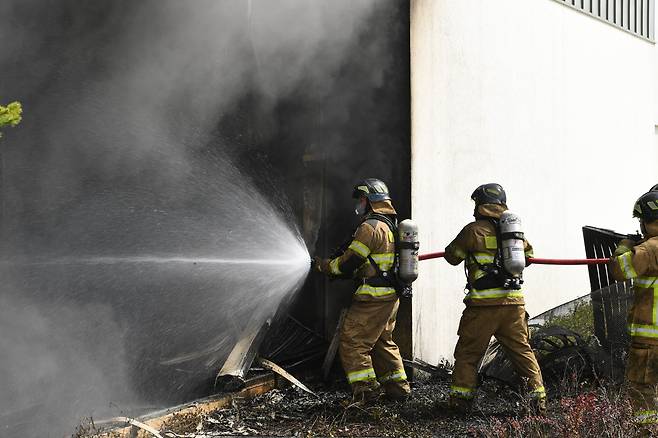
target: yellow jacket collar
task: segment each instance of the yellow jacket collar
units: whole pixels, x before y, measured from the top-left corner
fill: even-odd
[[[371,207],[373,212],[386,215],[395,215],[397,214],[390,200],[384,200],[386,201],[371,202]]]
[[[477,205],[474,216],[477,218],[482,217],[489,217],[499,219],[503,212],[509,209],[507,207],[505,204],[482,204],[478,206]]]

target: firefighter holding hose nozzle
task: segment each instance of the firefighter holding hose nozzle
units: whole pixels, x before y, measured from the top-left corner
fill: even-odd
[[[638,425],[658,425],[658,315],[656,310],[658,306],[658,184],[637,200],[634,206],[633,216],[639,219],[643,238],[638,243],[628,239],[621,240],[611,258],[609,264],[613,278],[619,281],[633,279],[633,305],[629,313],[628,328],[631,338],[631,344],[628,352],[625,379],[628,387],[629,395],[635,415],[635,420]]]
[[[542,414],[546,409],[546,395],[539,366],[529,343],[529,333],[522,289],[522,272],[528,258],[532,256],[532,248],[522,234],[520,218],[507,210],[505,190],[498,184],[485,184],[478,187],[471,196],[475,204],[474,221],[465,226],[458,235],[445,249],[445,258],[452,265],[457,265],[464,261],[467,279],[465,306],[458,328],[459,339],[454,352],[455,361],[450,392],[450,406],[463,412],[471,412],[478,381],[477,365],[484,354],[493,335],[502,344],[512,363],[527,387],[527,398],[531,409]]]
[[[395,400],[405,400],[411,392],[399,350],[392,337],[399,305],[398,292],[395,282],[394,268],[396,262],[397,214],[392,204],[387,186],[379,179],[369,178],[362,181],[354,187],[353,196],[356,200],[355,213],[363,220],[355,232],[348,247],[339,255],[332,259],[314,258],[314,264],[317,270],[330,276],[355,278],[357,287],[340,333],[339,355],[353,394],[353,402],[366,403],[379,398],[382,387],[388,397]]]

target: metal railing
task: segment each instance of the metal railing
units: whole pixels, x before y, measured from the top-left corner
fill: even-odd
[[[619,29],[651,42],[655,42],[655,0],[553,0],[566,6],[570,7],[607,23]]]
[[[632,285],[630,281],[618,282],[614,280],[607,265],[588,265],[591,289],[591,296],[594,320],[595,334],[603,346],[610,351],[624,348],[629,339],[626,328],[626,319],[628,310],[632,301]],[[609,230],[586,226],[582,228],[587,257],[607,258],[611,257],[617,245],[622,239],[631,237],[635,238],[639,236],[631,236],[622,234]]]

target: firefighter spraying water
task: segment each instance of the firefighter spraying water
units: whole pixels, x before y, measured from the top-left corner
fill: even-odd
[[[387,186],[378,179],[368,178],[354,186],[353,197],[357,200],[355,212],[361,219],[361,223],[355,231],[347,248],[335,257],[330,259],[315,258],[315,265],[318,270],[330,276],[346,276],[355,280],[356,289],[341,332],[339,351],[344,370],[353,392],[353,401],[361,404],[375,400],[383,389],[387,397],[396,400],[405,400],[411,392],[398,347],[393,338],[399,304],[399,296],[411,296],[411,283],[418,277],[418,229],[412,221],[403,221],[398,227],[397,216]]]

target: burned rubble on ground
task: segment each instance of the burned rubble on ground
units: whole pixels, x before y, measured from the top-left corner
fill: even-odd
[[[228,407],[208,413],[173,414],[160,428],[160,436],[171,438],[203,438],[223,436],[412,436],[471,436],[475,437],[518,436],[557,427],[574,429],[583,428],[583,419],[574,420],[571,415],[580,418],[582,409],[594,409],[613,419],[615,429],[626,426],[629,416],[624,404],[614,400],[611,394],[618,394],[618,387],[608,387],[609,394],[597,392],[591,374],[566,373],[547,373],[547,386],[551,389],[548,415],[542,418],[527,416],[526,407],[513,379],[497,378],[486,373],[487,367],[483,368],[482,383],[476,402],[476,410],[470,415],[459,414],[448,409],[449,388],[452,370],[447,362],[436,367],[417,359],[404,364],[414,369],[413,398],[403,403],[390,402],[383,398],[365,407],[350,404],[349,388],[342,380],[339,370],[335,368],[330,380],[324,383],[311,374],[302,380],[317,396],[311,395],[292,385],[252,398],[234,398]],[[544,332],[546,336],[536,336],[540,343],[548,339],[556,351],[572,352],[583,346],[581,336],[574,332],[554,326]],[[504,355],[499,354],[497,360],[504,365]],[[92,434],[79,434],[80,438],[96,436]],[[579,357],[565,353],[557,357]]]
[[[336,383],[306,382],[319,397],[314,397],[293,387],[283,390],[275,390],[250,400],[235,401],[230,408],[193,418],[174,418],[163,429],[163,436],[196,438],[227,435],[324,436],[430,436],[440,432],[442,436],[518,436],[513,433],[540,433],[542,428],[569,428],[577,433],[579,428],[593,427],[578,419],[575,424],[570,415],[580,416],[581,409],[593,409],[611,419],[614,424],[606,426],[615,430],[628,426],[629,416],[618,384],[619,370],[613,370],[611,356],[594,334],[591,297],[587,296],[553,309],[531,320],[532,343],[543,371],[550,398],[548,415],[542,418],[526,417],[518,378],[501,348],[494,341],[482,362],[481,373],[482,384],[477,398],[476,411],[469,415],[460,415],[448,409],[448,396],[451,374],[450,364],[434,366],[419,360],[405,361],[405,365],[415,369],[412,398],[405,403],[392,403],[383,399],[366,407],[348,405],[349,389]],[[491,434],[495,429],[504,435]]]
[[[267,357],[303,382],[312,394],[293,386],[273,390],[253,398],[234,398],[229,406],[208,413],[174,414],[160,428],[161,437],[201,438],[219,436],[436,436],[512,437],[521,436],[550,436],[557,431],[566,436],[622,436],[635,430],[630,409],[621,382],[627,338],[623,330],[625,310],[632,299],[629,284],[612,282],[595,272],[598,283],[592,283],[593,292],[530,319],[531,343],[540,364],[549,396],[548,414],[542,417],[528,415],[528,407],[524,401],[522,385],[503,349],[494,341],[480,364],[481,385],[476,398],[475,411],[468,415],[459,414],[447,408],[452,368],[446,363],[435,366],[418,359],[405,360],[405,367],[414,369],[413,397],[403,403],[388,402],[383,398],[366,406],[350,404],[350,393],[335,360],[329,380],[323,373],[311,374],[310,370],[319,368],[327,349],[326,341],[294,319],[273,331],[261,345],[247,345],[259,349],[258,357]],[[255,360],[251,373],[264,371]],[[97,436],[87,433],[78,437]]]
[[[177,437],[196,438],[231,435],[300,436],[431,436],[439,431],[446,436],[465,436],[473,427],[485,423],[488,416],[512,416],[519,406],[518,400],[511,391],[499,386],[487,385],[488,392],[478,399],[479,410],[472,416],[464,416],[449,411],[447,402],[449,385],[449,380],[442,377],[430,377],[426,374],[424,379],[416,379],[413,385],[414,393],[413,398],[403,403],[391,402],[383,399],[364,407],[351,404],[347,386],[329,387],[319,383],[309,385],[320,397],[314,397],[293,387],[281,390],[274,390],[255,398],[234,402],[230,408],[218,410],[208,415],[173,417],[162,429],[163,437]]]

